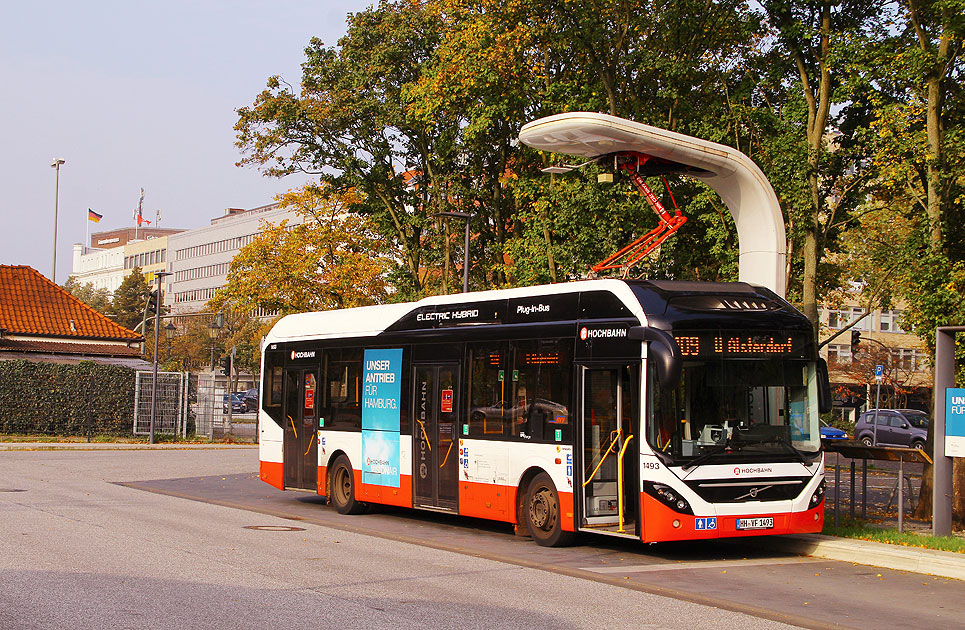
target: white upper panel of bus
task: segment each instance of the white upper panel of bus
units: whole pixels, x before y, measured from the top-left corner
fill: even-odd
[[[640,304],[627,284],[618,280],[602,279],[546,285],[428,297],[417,302],[371,306],[348,309],[290,315],[279,320],[265,338],[265,343],[293,341],[311,339],[326,339],[348,337],[364,337],[378,335],[407,314],[422,307],[453,304],[472,304],[512,298],[575,293],[586,291],[609,291],[618,297],[644,326],[648,322]]]
[[[785,274],[786,240],[784,223],[777,197],[765,176],[753,161],[742,153],[730,147],[604,114],[585,112],[572,112],[547,117],[525,124],[519,136],[522,142],[536,149],[591,158],[619,151],[637,151],[671,161],[709,171],[710,175],[690,175],[702,179],[719,194],[734,217],[739,239],[739,281],[765,286],[784,298],[786,281]]]

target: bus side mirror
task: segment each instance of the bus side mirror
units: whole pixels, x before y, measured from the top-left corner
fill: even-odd
[[[826,413],[832,411],[833,403],[829,378],[829,372],[827,363],[823,358],[819,358],[817,362],[818,394],[818,403],[819,413]]]
[[[672,336],[665,331],[650,327],[636,326],[630,328],[628,336],[632,339],[649,342],[648,355],[648,362],[655,365],[658,379],[662,388],[669,390],[676,389],[680,382],[682,367],[682,361],[679,348]]]

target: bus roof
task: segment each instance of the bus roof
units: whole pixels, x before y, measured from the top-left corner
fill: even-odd
[[[473,305],[515,298],[528,298],[552,295],[575,294],[588,291],[607,291],[615,295],[642,324],[646,325],[647,320],[641,304],[625,281],[614,279],[598,279],[572,282],[427,297],[417,302],[370,306],[346,309],[288,315],[279,320],[265,338],[265,343],[292,341],[321,338],[362,337],[376,336],[409,314],[427,307],[451,305]]]

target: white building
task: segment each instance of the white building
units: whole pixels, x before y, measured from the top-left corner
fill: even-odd
[[[166,255],[166,236],[182,231],[176,228],[144,228],[124,227],[106,231],[98,232],[91,235],[90,246],[78,243],[73,245],[73,262],[71,276],[80,285],[89,283],[96,289],[106,289],[112,294],[136,265],[144,271],[155,272],[163,269]]]
[[[106,289],[112,294],[121,284],[128,271],[124,268],[124,246],[107,249],[88,248],[77,242],[73,247],[73,262],[71,276],[76,282],[82,285],[89,283],[96,289]]]
[[[300,223],[302,219],[295,211],[280,208],[274,203],[246,210],[228,208],[223,216],[212,219],[209,226],[182,232],[168,238],[168,270],[174,274],[168,277],[165,304],[173,314],[203,311],[208,300],[212,298],[217,290],[226,284],[231,261],[241,248],[248,244],[263,230],[264,222],[275,224],[287,219],[290,224]]]

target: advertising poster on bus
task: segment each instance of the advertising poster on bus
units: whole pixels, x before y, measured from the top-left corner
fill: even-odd
[[[402,349],[372,349],[364,351],[362,399],[362,440],[363,460],[362,479],[364,483],[398,488],[400,484],[400,429]]]

